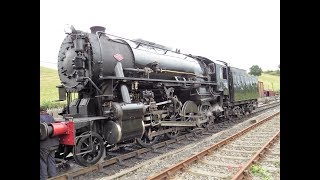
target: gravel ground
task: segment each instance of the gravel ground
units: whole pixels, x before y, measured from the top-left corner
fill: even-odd
[[[250,121],[255,119],[257,120],[262,119],[274,113],[279,111],[279,107],[274,109],[255,117],[249,119],[241,123],[236,125],[231,128],[209,136],[207,138],[203,138],[192,143],[179,149],[174,150],[170,150],[170,152],[153,158],[146,161],[145,160],[141,163],[135,163],[137,164],[128,169],[121,170],[120,172],[108,177],[99,177],[95,175],[95,179],[99,179],[99,178],[104,180],[109,179],[145,179],[149,176],[169,167],[173,165],[187,157],[189,157],[198,152],[204,149],[210,145],[220,141],[252,124]],[[84,179],[91,179],[93,178],[87,177]],[[256,144],[251,144],[252,146]]]
[[[212,176],[209,172],[217,173],[223,179],[231,176],[237,172],[243,164],[244,164],[257,152],[252,152],[243,149],[239,150],[231,150],[229,147],[233,145],[240,147],[244,145],[247,146],[254,146],[252,145],[258,146],[257,143],[261,147],[280,129],[280,125],[279,116],[278,116],[258,127],[244,135],[238,138],[231,142],[229,146],[225,146],[211,154],[208,157],[216,156],[221,157],[230,157],[228,158],[220,158],[224,159],[223,163],[217,159],[211,162],[215,164],[220,163],[225,164],[221,166],[211,165],[200,163],[193,164],[191,170],[192,168],[201,169],[204,173],[208,173],[205,179],[209,179],[215,176],[213,173]],[[175,177],[185,179],[193,179],[194,175],[190,177],[190,173],[197,174],[192,171],[188,170],[180,174]],[[237,159],[241,158],[242,159],[247,159],[239,163],[234,163],[233,158]],[[265,168],[270,169],[277,169],[269,165]],[[263,133],[267,131],[269,133]],[[203,178],[203,175],[199,175]],[[232,160],[231,162],[228,160]]]
[[[257,180],[255,179],[260,179],[264,178],[265,179],[276,180],[280,179],[280,155],[273,155],[276,154],[280,154],[280,140],[278,140],[270,150],[268,153],[266,153],[264,158],[260,160],[257,164],[262,170],[263,173],[254,173],[251,171],[250,170],[250,175],[252,179]]]

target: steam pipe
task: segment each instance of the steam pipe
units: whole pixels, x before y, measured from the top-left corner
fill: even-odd
[[[122,98],[125,103],[131,103],[131,101],[128,89],[126,85],[122,84],[120,87]],[[114,70],[115,72],[116,77],[124,77],[124,75],[122,65],[120,62],[117,62],[117,63]]]

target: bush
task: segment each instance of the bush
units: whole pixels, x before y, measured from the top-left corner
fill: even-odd
[[[256,76],[260,76],[262,72],[262,69],[257,65],[253,65],[250,69],[250,70],[249,74]]]
[[[66,101],[57,102],[53,101],[43,100],[45,101],[40,102],[40,106],[42,106],[47,109],[58,108],[64,108],[62,107],[66,106]]]
[[[280,74],[280,70],[274,70],[276,71],[270,70],[265,71],[264,73],[272,75],[276,75],[279,76]]]

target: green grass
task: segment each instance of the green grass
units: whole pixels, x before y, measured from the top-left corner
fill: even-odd
[[[251,166],[250,171],[253,174],[260,177],[261,179],[266,180],[270,180],[271,177],[270,176],[269,172],[263,169],[260,165],[256,164],[255,164]]]
[[[263,72],[263,73],[267,74],[280,76],[280,70],[274,70],[276,71],[268,70]]]
[[[263,73],[262,72],[261,76],[258,77],[259,81],[262,81],[264,85],[264,89],[270,89],[279,92],[280,90],[280,76],[278,75],[274,75]]]
[[[58,88],[57,90],[56,86],[60,85],[60,79],[59,79],[57,70],[52,69],[43,67],[40,66],[40,106],[44,106],[48,108],[62,107],[65,103],[66,102],[54,102],[59,99],[58,92]]]

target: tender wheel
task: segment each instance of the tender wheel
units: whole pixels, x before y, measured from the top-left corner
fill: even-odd
[[[165,133],[165,136],[170,139],[174,139],[179,136],[180,132],[181,131],[176,129],[178,128],[175,128],[175,130],[171,132]]]
[[[247,108],[247,111],[250,115],[252,113],[253,109],[253,105],[251,104],[249,104]]]
[[[77,163],[82,166],[89,166],[94,164],[98,162],[101,158],[105,150],[104,142],[102,138],[98,133],[92,132],[92,147],[90,144],[90,139],[89,132],[86,132],[81,135],[85,135],[78,140],[74,149],[74,158]],[[79,154],[79,153],[83,153],[84,154]]]
[[[234,114],[237,118],[241,118],[242,116],[242,111],[240,107],[238,106],[237,106],[233,108],[233,112]]]
[[[151,138],[150,138],[149,134],[151,133],[151,129],[149,127],[149,130],[144,133],[141,139],[136,139],[137,142],[140,146],[145,147],[149,147],[156,143],[158,141],[159,137],[160,136],[155,136]]]

